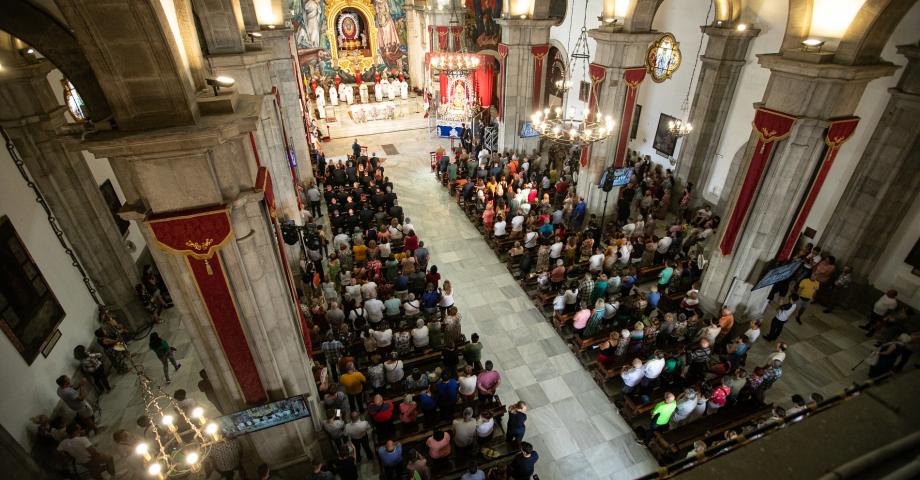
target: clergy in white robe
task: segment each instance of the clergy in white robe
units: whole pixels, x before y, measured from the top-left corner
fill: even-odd
[[[387,94],[389,101],[394,101],[398,93],[399,84],[397,80],[395,80],[389,84]]]
[[[345,89],[348,88],[345,83],[339,83],[337,88],[338,92],[338,95],[340,99],[344,99],[345,97]]]
[[[409,87],[408,83],[404,80],[400,82],[400,95],[401,99],[405,100],[408,99],[408,95]]]
[[[384,97],[384,90],[382,84],[382,80],[381,83],[378,83],[374,85],[374,89],[375,101],[378,102],[382,102]]]
[[[337,90],[334,88],[330,88],[329,93],[330,100],[330,104],[333,106],[337,106],[339,102],[339,96]]]
[[[345,100],[348,105],[352,105],[354,102],[354,94],[352,86],[348,86],[343,90],[344,94]]]
[[[318,106],[321,101],[324,106],[325,104],[325,90],[322,86],[318,86],[315,90],[315,95]]]
[[[359,93],[360,99],[362,104],[365,104],[369,102],[369,97],[368,88],[366,83],[362,83],[359,88]]]

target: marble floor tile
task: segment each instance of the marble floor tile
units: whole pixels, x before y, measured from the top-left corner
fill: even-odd
[[[566,423],[587,418],[588,416],[584,409],[575,397],[569,397],[553,403],[554,408],[561,419]]]
[[[543,439],[549,451],[557,461],[578,451],[578,447],[574,439],[567,429],[563,428],[554,431],[550,434],[544,434]]]
[[[527,413],[527,427],[528,431],[534,431],[541,434],[546,433],[551,433],[560,429],[565,428],[565,424],[560,418],[552,405],[546,405],[529,409]]]
[[[528,408],[539,408],[543,406],[550,405],[550,402],[545,393],[539,384],[535,383],[522,388],[515,388],[519,398],[527,404]]]
[[[550,402],[556,402],[563,399],[568,398],[573,396],[572,392],[561,377],[557,377],[543,381],[539,383]]]

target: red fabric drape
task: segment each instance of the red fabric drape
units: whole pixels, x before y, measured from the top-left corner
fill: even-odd
[[[461,47],[461,43],[462,39],[461,35],[463,31],[463,27],[451,27],[451,31],[453,39],[452,46],[452,51],[458,52],[462,50]]]
[[[439,90],[440,94],[440,102],[442,105],[447,103],[448,91],[448,79],[446,73],[442,71],[439,75],[439,80],[440,86]]]
[[[589,95],[588,110],[593,113],[596,112],[599,99],[600,86],[603,82],[606,76],[606,67],[593,63],[589,65],[589,74],[591,78],[591,87]],[[580,163],[582,167],[586,167],[589,161],[590,153],[590,148],[586,146],[581,149]]]
[[[448,51],[449,37],[449,32],[447,26],[437,26],[436,29],[438,41],[438,45],[439,51],[445,52]]]
[[[548,52],[549,48],[549,44],[544,44],[540,45],[535,45],[530,48],[534,57],[534,76],[533,83],[532,106],[532,110],[535,111],[540,108],[541,100],[541,92],[543,72],[543,61]]]
[[[647,73],[646,66],[626,69],[624,73],[624,78],[627,88],[626,97],[624,103],[623,113],[620,120],[619,131],[617,139],[617,146],[615,154],[614,163],[615,168],[622,168],[625,161],[626,148],[636,103],[639,86],[644,79]]]
[[[498,119],[502,121],[504,108],[504,100],[506,88],[505,87],[506,77],[505,73],[506,67],[506,58],[508,54],[508,45],[504,44],[498,44],[498,51],[500,58],[500,67],[499,90]]]
[[[474,77],[479,101],[482,107],[487,109],[491,107],[493,95],[493,68],[492,57],[487,55],[480,56],[480,66],[476,71]]]
[[[187,263],[215,332],[246,402],[250,404],[264,403],[267,399],[253,355],[249,348],[233,295],[226,276],[218,250],[234,238],[226,205],[204,209],[171,213],[166,215],[150,217],[146,222],[158,246],[165,251],[186,257]]]
[[[787,137],[797,118],[781,113],[762,108],[757,108],[752,126],[758,141],[748,165],[743,185],[730,216],[720,243],[720,250],[723,255],[731,254],[735,243],[745,221],[748,210],[753,201],[754,197],[768,164],[774,143]]]
[[[781,261],[789,259],[796,244],[805,222],[830,170],[841,145],[851,138],[859,122],[859,117],[833,120],[827,130],[825,137],[825,143],[828,147],[818,167],[818,172],[809,188],[802,206],[795,219],[777,258]]]

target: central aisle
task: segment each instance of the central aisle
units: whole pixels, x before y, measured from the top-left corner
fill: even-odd
[[[462,332],[468,336],[478,331],[484,346],[483,360],[492,359],[503,378],[498,393],[505,405],[524,399],[529,407],[525,439],[541,455],[536,470],[542,480],[573,479],[580,480],[634,478],[653,471],[658,465],[645,448],[633,442],[634,435],[599,388],[479,234],[444,188],[435,181],[429,166],[429,153],[441,142],[446,149],[450,142],[431,138],[426,129],[360,137],[358,142],[385,159],[385,173],[394,183],[400,204],[431,253],[431,265],[437,265],[442,278],[452,282],[462,319]],[[354,137],[335,140],[323,146],[327,158],[349,153]],[[394,145],[399,154],[385,155],[382,145]]]

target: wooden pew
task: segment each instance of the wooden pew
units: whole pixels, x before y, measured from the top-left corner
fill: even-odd
[[[648,445],[649,449],[660,462],[666,462],[678,455],[683,450],[691,446],[693,442],[702,438],[721,436],[726,431],[738,428],[769,413],[772,409],[772,404],[760,405],[752,402],[728,407],[723,407],[718,412],[665,432],[656,432],[653,439]]]

